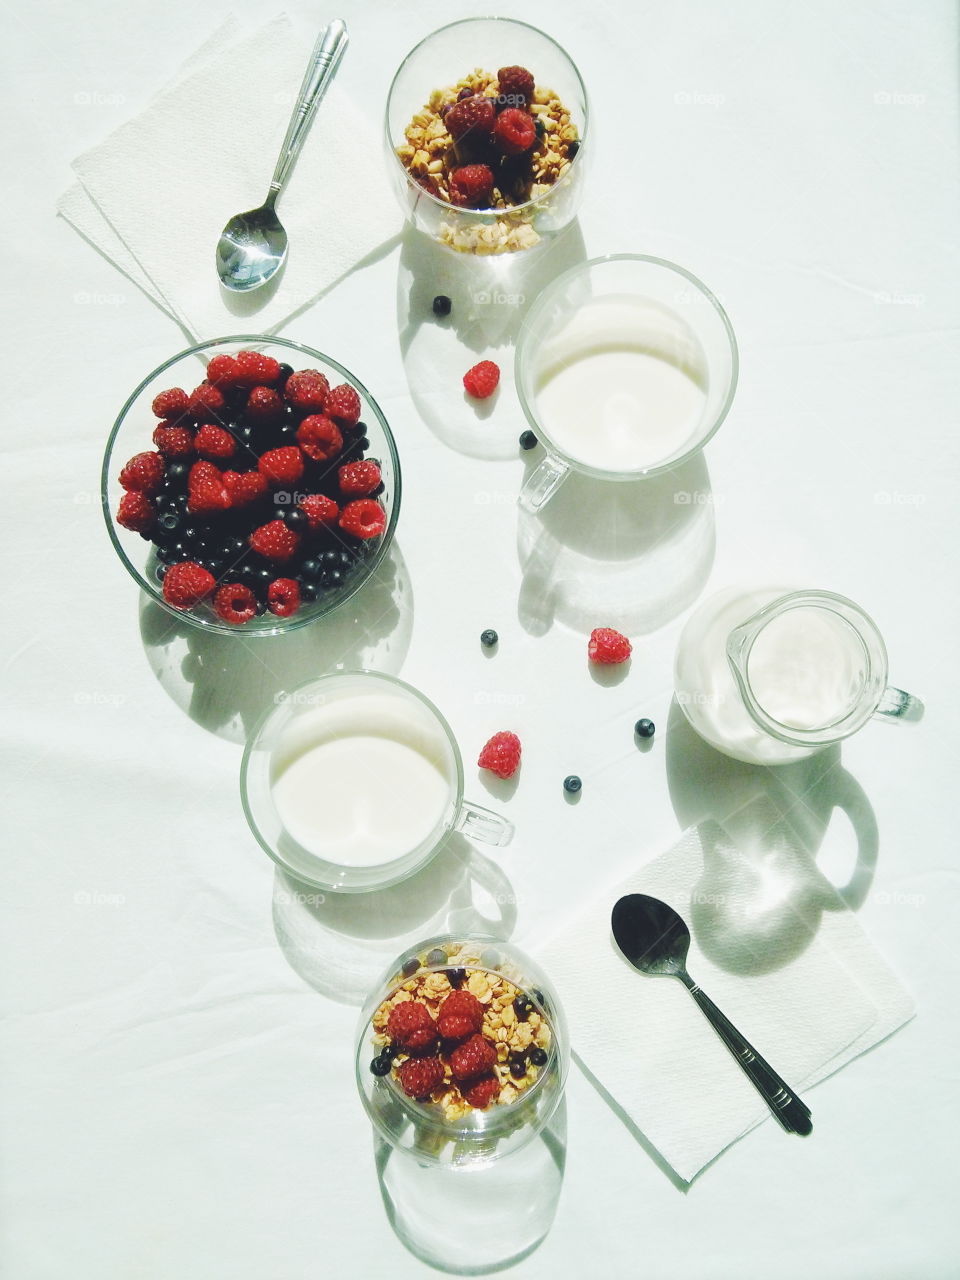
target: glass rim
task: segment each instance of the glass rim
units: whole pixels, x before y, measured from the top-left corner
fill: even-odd
[[[694,273],[677,263],[654,255],[631,253],[613,253],[594,257],[569,268],[540,293],[525,317],[517,338],[514,360],[515,386],[522,410],[531,428],[544,442],[548,452],[563,461],[571,469],[594,478],[617,482],[632,482],[666,473],[680,466],[705,448],[728,416],[736,393],[739,377],[739,350],[734,329],[724,308],[717,297]],[[639,262],[663,269],[688,281],[711,306],[722,323],[729,345],[731,364],[729,386],[709,430],[681,452],[662,461],[632,471],[613,471],[595,467],[572,458],[552,441],[549,434],[538,420],[525,392],[523,381],[530,339],[542,314],[554,297],[574,279],[597,267],[616,262]]]

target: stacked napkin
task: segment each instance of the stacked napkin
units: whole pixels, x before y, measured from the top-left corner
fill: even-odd
[[[816,1106],[805,1091],[896,1030],[914,1014],[912,1001],[838,897],[830,903],[819,883],[815,909],[783,872],[792,837],[788,829],[768,833],[770,859],[754,848],[747,856],[712,822],[686,832],[677,845],[625,882],[606,891],[540,953],[544,969],[553,980],[568,1019],[574,1053],[587,1074],[646,1142],[687,1182],[726,1147],[768,1117],[771,1112],[678,980],[636,973],[621,956],[609,931],[612,905],[626,893],[643,893],[663,899],[677,910],[692,930],[688,972],[741,1032],[814,1112],[814,1135],[804,1141],[816,1140]],[[729,900],[738,885],[753,895],[752,908],[758,917],[769,910],[784,923],[780,953],[770,929],[751,962],[749,945],[730,935],[730,921],[751,916]],[[801,866],[810,856],[795,846],[793,866]],[[793,915],[784,897],[792,888],[796,895]]]
[[[215,247],[224,224],[233,214],[262,204],[316,35],[295,33],[285,15],[244,36],[231,18],[184,64],[174,81],[138,116],[72,163],[79,180],[60,200],[57,208],[70,223],[197,339],[244,331],[273,332],[394,237],[402,219],[384,173],[380,139],[371,120],[357,110],[334,80],[325,96],[277,209],[291,243],[287,263],[279,284],[247,295],[233,294],[220,286],[214,264]]]

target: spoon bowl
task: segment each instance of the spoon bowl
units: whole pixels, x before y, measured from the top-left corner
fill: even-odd
[[[236,292],[243,292],[260,287],[280,269],[286,258],[288,246],[287,234],[274,209],[272,203],[268,202],[258,208],[234,215],[223,229],[216,250],[216,265],[218,274],[225,286]]]

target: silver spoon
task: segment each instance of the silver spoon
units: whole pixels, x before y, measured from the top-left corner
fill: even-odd
[[[348,43],[347,25],[338,18],[322,31],[315,45],[280,152],[267,197],[262,206],[233,216],[224,227],[216,248],[216,267],[221,281],[226,288],[240,292],[256,289],[269,280],[282,267],[288,248],[287,234],[275,211],[275,203],[285,184],[327,86],[334,74]]]
[[[631,894],[620,899],[613,908],[611,922],[613,935],[619,949],[634,968],[646,974],[674,976],[684,984],[723,1041],[787,1132],[809,1134],[813,1127],[809,1109],[695,983],[686,971],[686,960],[690,941],[690,933],[683,919],[665,902],[647,895]]]

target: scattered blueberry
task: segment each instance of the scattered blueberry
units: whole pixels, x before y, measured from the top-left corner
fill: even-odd
[[[567,149],[567,156],[568,160],[572,160],[576,155],[580,148],[580,143],[575,140],[569,143]]]
[[[513,1003],[513,1007],[518,1021],[526,1021],[530,1013],[534,1011],[534,1006],[527,996],[521,994],[516,997]]]
[[[564,780],[563,785],[564,791],[571,795],[576,794],[582,789],[582,781],[580,777],[576,775],[568,775]]]
[[[482,632],[480,637],[481,643],[484,647],[490,648],[497,644],[499,639],[498,634],[494,629],[487,629]]]
[[[543,138],[546,132],[544,122],[538,117],[535,122],[535,130],[538,138]]]
[[[455,968],[447,970],[446,976],[452,988],[459,989],[466,980],[467,975],[465,968]]]
[[[519,437],[519,445],[524,450],[530,450],[536,447],[538,443],[538,439],[535,433],[531,430],[525,430]]]
[[[287,526],[292,529],[297,530],[302,530],[307,527],[309,523],[309,519],[306,512],[296,505],[288,508],[284,518]]]
[[[546,1000],[542,992],[538,989],[531,989],[530,995],[542,1011],[546,1009]]]
[[[370,1064],[370,1071],[376,1076],[382,1077],[388,1075],[391,1069],[391,1059],[382,1054],[373,1058]]]
[[[434,314],[440,317],[444,317],[450,314],[452,307],[451,299],[445,295],[437,295],[433,300],[432,306]]]
[[[281,363],[279,366],[278,388],[282,391],[288,378],[294,371],[292,366],[286,363]]]
[[[534,1047],[529,1054],[529,1059],[532,1064],[538,1067],[545,1065],[548,1060],[548,1053],[539,1047]]]
[[[426,965],[433,966],[445,965],[447,961],[447,955],[445,951],[439,948],[434,948],[428,954],[426,958]]]
[[[523,1055],[514,1053],[509,1055],[508,1062],[511,1075],[517,1079],[521,1079],[526,1075],[527,1065]]]
[[[420,963],[418,957],[412,957],[403,963],[402,970],[403,977],[409,977],[416,973],[420,967]]]
[[[642,738],[650,738],[654,736],[655,730],[655,723],[646,718],[636,721],[635,730],[636,735]]]

